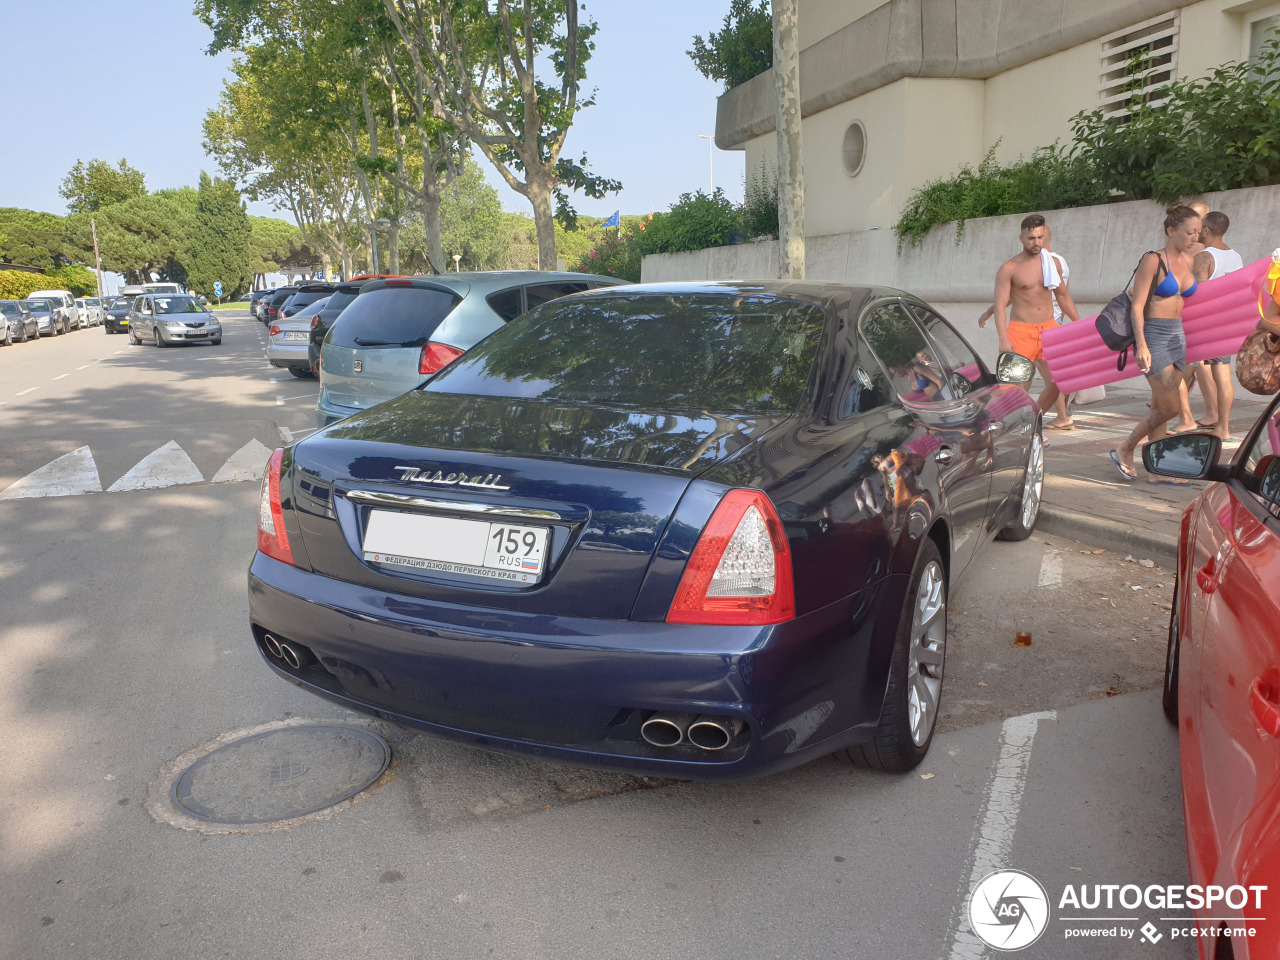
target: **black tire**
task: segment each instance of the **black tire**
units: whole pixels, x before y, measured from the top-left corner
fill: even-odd
[[[6,320],[4,323],[4,335],[3,346],[10,346],[14,343],[12,332]]]
[[[220,346],[222,342],[222,338],[219,338],[211,340],[211,345],[216,346]]]
[[[925,758],[935,732],[945,657],[947,583],[945,569],[937,545],[927,537],[921,545],[908,586],[906,599],[900,616],[886,690],[878,727],[871,741],[848,748],[837,755],[856,765],[891,772],[905,772],[913,769]],[[910,662],[916,606],[921,584],[927,573],[938,578],[941,594],[941,629],[940,662],[933,669],[937,675],[922,674],[938,681],[927,732],[919,743],[912,733],[910,696],[912,683]]]
[[[129,345],[132,346],[140,345],[141,341],[137,338],[135,328],[130,324],[128,331]]]
[[[1178,696],[1180,649],[1179,602],[1179,582],[1175,579],[1166,656],[1162,700],[1163,711],[1170,722],[1177,728],[1179,719]]]
[[[312,377],[311,371],[307,369],[294,366],[288,368],[290,373],[295,377],[301,379],[307,379]]]
[[[999,540],[1015,542],[1025,540],[1031,536],[1037,523],[1043,499],[1044,473],[1044,460],[1043,439],[1039,423],[1033,435],[1028,454],[1028,461],[1024,471],[1022,493],[1015,518],[996,535]],[[1030,495],[1033,499],[1031,503],[1027,502]]]
[[[164,340],[158,326],[153,326],[154,344],[156,348],[164,348],[169,345]]]

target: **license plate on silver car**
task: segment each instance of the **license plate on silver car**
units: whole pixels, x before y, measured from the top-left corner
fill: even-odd
[[[469,520],[372,509],[364,536],[363,555],[365,561],[427,572],[444,572],[518,584],[537,583],[544,572],[548,528],[494,521]]]
[[[283,340],[286,341],[307,341],[309,334],[305,331],[288,331],[284,333]]]

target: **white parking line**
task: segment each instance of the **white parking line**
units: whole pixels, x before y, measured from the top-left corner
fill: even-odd
[[[71,375],[69,373],[64,373],[64,374],[52,378],[53,382],[64,378]]]
[[[14,396],[20,397],[39,389],[38,385],[33,387],[28,388],[15,394]]]
[[[994,775],[987,791],[985,812],[977,828],[977,838],[967,885],[961,889],[956,913],[953,920],[954,934],[948,960],[976,960],[987,955],[986,946],[969,928],[967,905],[970,893],[983,878],[996,871],[1007,869],[1034,739],[1039,721],[1056,720],[1056,711],[1047,711],[1008,718],[1002,726],[1000,752]]]
[[[1062,555],[1058,550],[1046,550],[1043,556],[1039,576],[1038,585],[1042,587],[1055,588],[1061,586],[1063,577],[1062,566],[1063,566]]]
[[[83,370],[87,368],[92,365],[92,363],[88,363],[76,368],[77,371]]]
[[[277,396],[276,401],[276,405],[283,405],[285,402],[300,399],[314,399],[317,395],[312,393],[313,394],[302,395],[286,398],[281,396]]]

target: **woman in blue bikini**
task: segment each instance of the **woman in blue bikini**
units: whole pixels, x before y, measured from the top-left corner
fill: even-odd
[[[1168,208],[1164,224],[1167,243],[1162,251],[1145,254],[1138,267],[1132,291],[1132,318],[1135,340],[1135,358],[1140,369],[1146,376],[1152,392],[1151,410],[1118,448],[1109,453],[1121,475],[1130,480],[1138,477],[1132,460],[1137,444],[1145,436],[1156,435],[1166,422],[1180,412],[1179,388],[1186,363],[1186,346],[1182,323],[1183,300],[1195,294],[1197,286],[1187,251],[1199,240],[1201,216],[1189,206],[1177,204]],[[1148,478],[1152,482],[1171,482],[1164,479]]]

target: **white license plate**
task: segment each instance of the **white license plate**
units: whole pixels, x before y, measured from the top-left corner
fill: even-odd
[[[444,572],[513,583],[537,583],[544,570],[548,528],[500,522],[460,519],[372,509],[363,542],[363,556],[366,561],[430,572]]]
[[[284,341],[306,341],[308,338],[308,332],[304,331],[286,331],[283,337]]]

